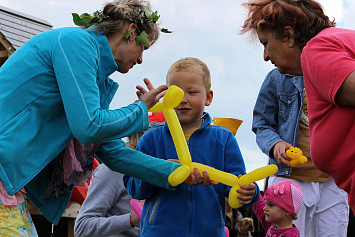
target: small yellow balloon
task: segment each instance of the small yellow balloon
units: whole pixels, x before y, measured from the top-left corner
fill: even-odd
[[[291,167],[294,167],[299,164],[306,164],[308,160],[307,157],[303,156],[302,150],[300,148],[296,147],[290,147],[286,152],[286,154],[291,160],[287,162],[289,163]]]

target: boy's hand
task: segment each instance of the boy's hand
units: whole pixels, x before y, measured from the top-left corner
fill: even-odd
[[[202,177],[198,169],[199,168],[194,168],[194,172],[192,172],[188,178],[184,181],[184,183],[190,186],[198,185],[201,184],[206,186],[207,185],[217,185],[218,183],[218,182],[210,180],[207,171],[203,171],[202,174],[203,175]]]
[[[238,195],[237,198],[240,199],[241,203],[241,204],[246,205],[250,203],[253,199],[255,195],[256,189],[256,187],[254,183],[252,183],[248,185],[240,185],[240,188],[236,190],[237,192],[238,193],[243,195]],[[243,175],[240,175],[242,174],[238,175],[238,179],[239,178]]]
[[[218,183],[218,182],[210,180],[207,171],[204,171],[202,172],[203,176],[202,176],[197,168],[194,168],[194,172],[192,172],[188,178],[184,181],[184,183],[190,186],[201,185],[199,184],[206,185],[217,185]],[[180,163],[179,160],[173,159],[168,159],[168,161],[177,162],[175,163]]]

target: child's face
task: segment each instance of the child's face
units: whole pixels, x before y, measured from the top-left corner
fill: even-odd
[[[265,219],[267,222],[274,223],[276,224],[283,223],[288,215],[287,216],[287,212],[277,205],[265,199],[265,205],[264,209]]]
[[[201,125],[201,118],[205,109],[205,106],[209,106],[212,101],[213,96],[213,92],[211,90],[207,92],[206,86],[202,76],[200,74],[193,72],[171,72],[168,78],[168,86],[175,85],[181,88],[184,92],[184,97],[182,101],[179,106],[175,108],[175,110],[184,131],[193,130],[199,128]]]

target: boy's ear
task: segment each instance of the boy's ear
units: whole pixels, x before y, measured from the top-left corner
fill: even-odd
[[[205,102],[205,106],[209,106],[211,103],[213,99],[213,91],[211,90],[209,90],[208,94],[207,92],[207,97]]]

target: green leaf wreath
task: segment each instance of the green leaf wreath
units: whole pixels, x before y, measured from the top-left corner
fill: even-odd
[[[160,17],[160,16],[157,11],[153,12],[145,8],[139,12],[138,15],[133,17],[133,20],[137,26],[137,29],[139,34],[136,38],[135,40],[137,44],[140,44],[146,47],[149,47],[149,42],[148,38],[149,36],[144,30],[142,31],[141,32],[137,25],[144,24],[144,21],[155,23],[157,22]],[[84,13],[79,16],[77,13],[72,13],[73,19],[74,24],[78,26],[84,27],[86,28],[96,23],[103,21],[103,16],[101,11],[96,11],[91,15],[87,13]],[[134,29],[127,31],[124,36],[127,40],[134,31]],[[166,33],[171,33],[173,32],[165,28],[160,28],[161,32]]]

